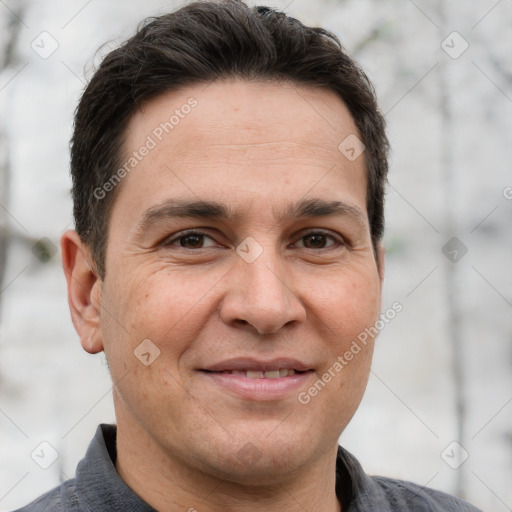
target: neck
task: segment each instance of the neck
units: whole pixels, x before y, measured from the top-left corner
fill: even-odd
[[[307,510],[313,512],[341,512],[341,506],[335,494],[337,445],[326,455],[314,460],[307,468],[294,471],[293,474],[279,474],[271,485],[254,482],[247,484],[231,481],[194,466],[193,461],[183,461],[164,451],[149,435],[144,429],[134,422],[128,425],[118,417],[117,454],[116,468],[123,481],[146,502],[157,510],[164,512],[184,511],[193,512],[259,511],[300,512]]]

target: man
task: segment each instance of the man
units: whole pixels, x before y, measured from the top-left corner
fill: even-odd
[[[388,143],[370,82],[332,35],[264,7],[251,8],[237,1],[198,2],[147,23],[135,36],[105,58],[83,94],[77,110],[72,145],[72,174],[76,231],[66,231],[61,242],[72,319],[86,352],[105,352],[112,378],[117,426],[101,425],[74,478],[21,510],[25,511],[328,511],[476,511],[471,505],[442,493],[392,479],[367,477],[354,457],[339,446],[337,440],[359,406],[368,379],[375,336],[360,337],[379,321],[385,258],[381,246]]]

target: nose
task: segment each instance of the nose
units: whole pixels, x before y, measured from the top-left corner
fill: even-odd
[[[239,259],[229,274],[229,282],[228,289],[221,304],[220,311],[221,318],[224,323],[233,327],[250,329],[260,334],[271,334],[276,333],[286,325],[303,322],[306,317],[306,312],[303,304],[294,290],[294,285],[284,267],[278,263],[278,256],[268,256],[266,250],[259,258],[251,263]]]

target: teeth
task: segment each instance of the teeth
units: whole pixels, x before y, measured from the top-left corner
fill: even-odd
[[[264,378],[264,372],[260,371],[246,371],[246,377],[250,379],[260,379]]]
[[[241,375],[245,376],[250,379],[261,379],[265,378],[270,379],[281,378],[294,375],[296,374],[296,371],[292,369],[278,369],[280,370],[264,371],[256,371],[232,370],[225,372],[234,375]]]
[[[229,370],[222,372],[228,374],[245,376],[250,379],[261,379],[265,378],[270,379],[281,378],[295,375],[296,371],[293,369],[280,369],[278,370],[265,371],[233,370]]]

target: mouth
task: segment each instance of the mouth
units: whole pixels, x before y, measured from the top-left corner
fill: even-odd
[[[300,371],[293,369],[283,368],[273,370],[229,370],[221,371],[201,370],[208,373],[214,373],[230,375],[237,375],[244,376],[249,379],[275,379],[289,377],[297,374],[306,373],[305,371]]]
[[[244,358],[226,361],[200,369],[200,373],[206,378],[207,382],[225,392],[250,400],[265,401],[283,399],[295,393],[308,382],[314,370],[306,364],[300,361],[282,358],[269,361],[259,361]]]

